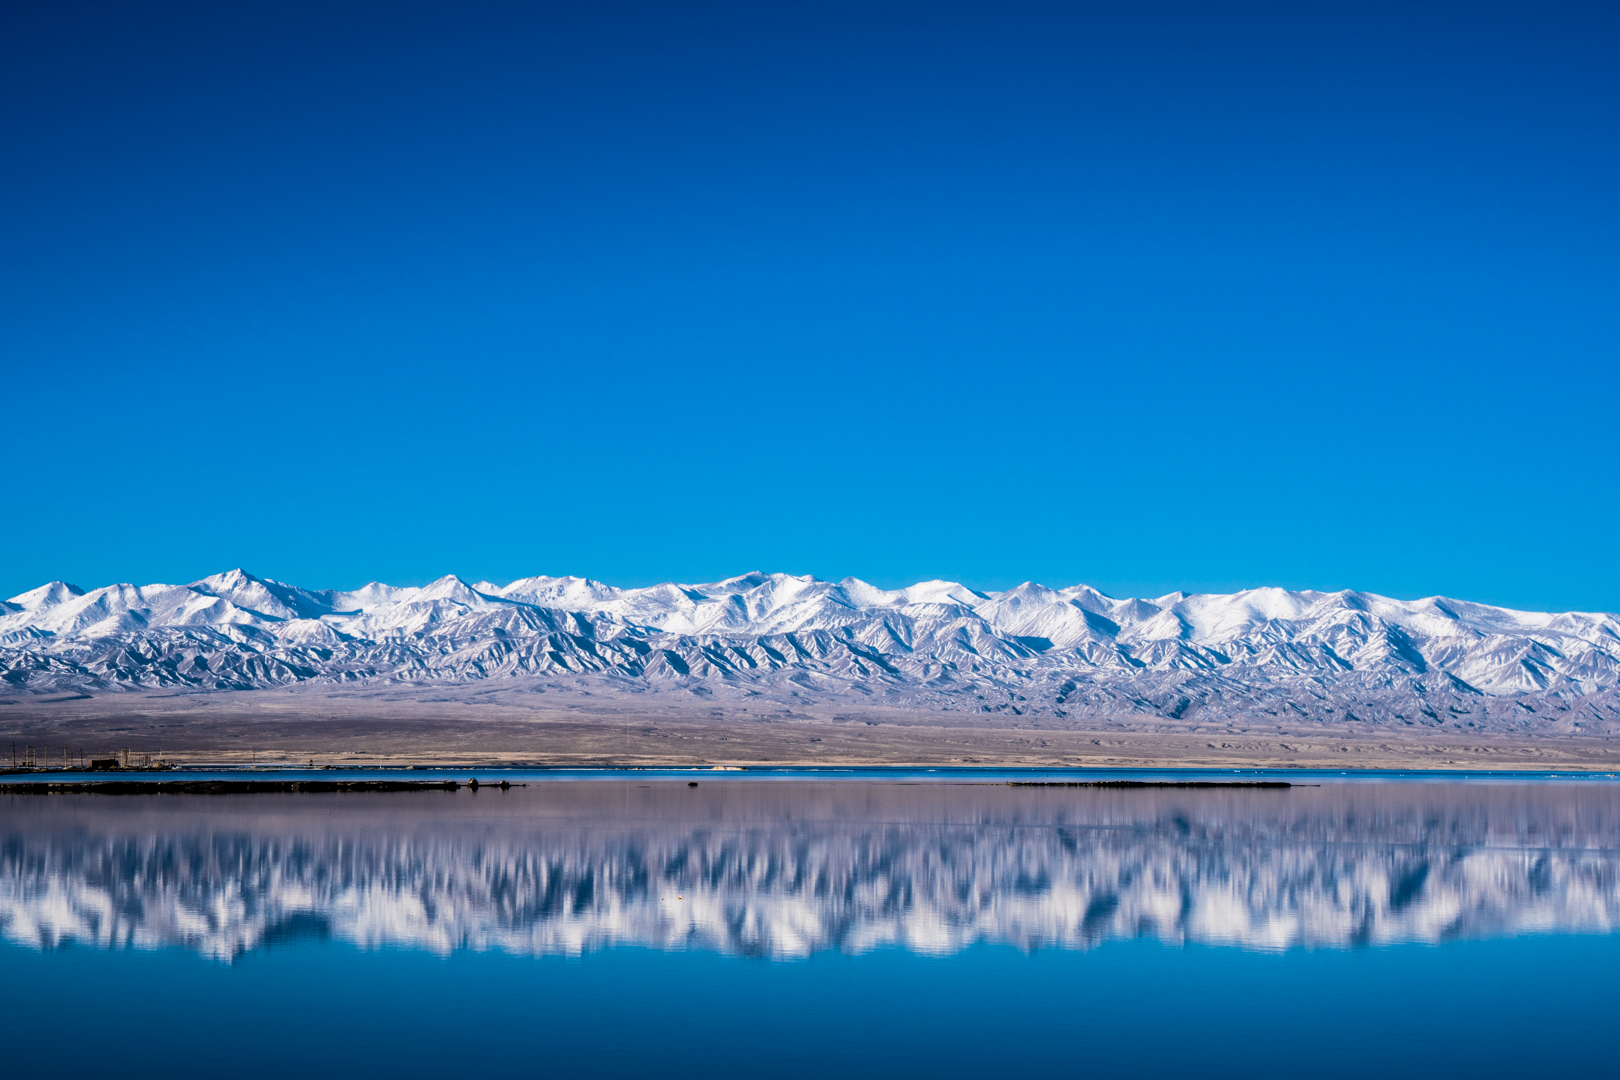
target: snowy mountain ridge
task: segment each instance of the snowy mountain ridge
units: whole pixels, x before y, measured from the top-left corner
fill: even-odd
[[[851,577],[838,582],[756,572],[718,582],[621,589],[580,577],[532,577],[501,585],[447,576],[421,588],[374,583],[353,591],[311,590],[233,570],[184,585],[114,585],[88,591],[56,581],[0,602],[0,680],[23,692],[171,687],[202,691],[261,688],[308,682],[379,686],[522,677],[631,693],[667,691],[808,701],[856,701],[910,707],[1069,717],[1122,711],[1180,719],[1199,709],[1258,708],[1305,716],[1340,698],[1376,712],[1398,698],[1408,706],[1391,714],[1417,724],[1444,719],[1422,702],[1498,698],[1535,713],[1534,699],[1587,700],[1603,723],[1620,681],[1620,619],[1611,613],[1533,613],[1436,597],[1406,602],[1369,593],[1253,589],[1226,595],[1177,593],[1150,599],[1114,599],[1084,584],[1057,590],[1031,583],[989,594],[941,580],[888,591]]]

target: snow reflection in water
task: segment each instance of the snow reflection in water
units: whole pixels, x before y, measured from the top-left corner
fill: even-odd
[[[1542,933],[1609,933],[1620,923],[1620,786],[1376,784],[1268,791],[1108,791],[984,786],[726,782],[690,789],[683,784],[551,783],[505,792],[322,796],[12,797],[0,802],[0,932],[11,941],[45,948],[69,941],[109,948],[181,946],[224,959],[296,936],[445,952],[464,948],[524,954],[571,953],[618,944],[796,957],[827,948],[856,952],[887,946],[944,954],[981,941],[1074,948],[1132,936],[1278,950]]]

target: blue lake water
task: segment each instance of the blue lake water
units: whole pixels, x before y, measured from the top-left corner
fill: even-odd
[[[1244,1076],[1283,1069],[1327,1076],[1519,1076],[1566,1069],[1596,1076],[1620,1070],[1620,784],[1600,781],[1336,782],[1284,790],[1023,788],[902,778],[704,777],[625,774],[494,791],[416,794],[0,797],[0,963],[7,1069],[85,1067],[138,1075],[317,1073],[418,1074],[454,1069],[601,1075],[965,1075],[1027,1069],[1089,1074]]]

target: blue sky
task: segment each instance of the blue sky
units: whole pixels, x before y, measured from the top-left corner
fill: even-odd
[[[1441,4],[537,4],[8,5],[0,18],[0,411],[9,483],[0,528],[0,596],[45,582],[184,581],[233,566],[315,587],[573,572],[624,585],[773,569],[894,584],[941,576],[984,588],[1086,581],[1119,595],[1266,585],[1453,595],[1529,608],[1620,609],[1615,364],[1620,348],[1620,5],[1445,5]]]

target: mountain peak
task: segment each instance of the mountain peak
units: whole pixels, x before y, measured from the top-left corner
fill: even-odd
[[[83,595],[86,591],[75,585],[60,580],[56,580],[28,591],[9,598],[9,602],[18,606],[25,611],[32,611],[44,607],[54,606]]]
[[[490,598],[475,590],[457,575],[449,574],[436,580],[423,588],[417,595],[417,599],[426,600],[446,600],[471,606],[487,603]]]
[[[192,587],[207,586],[211,588],[228,589],[240,588],[255,584],[262,584],[261,580],[239,567],[209,576],[192,583]]]

